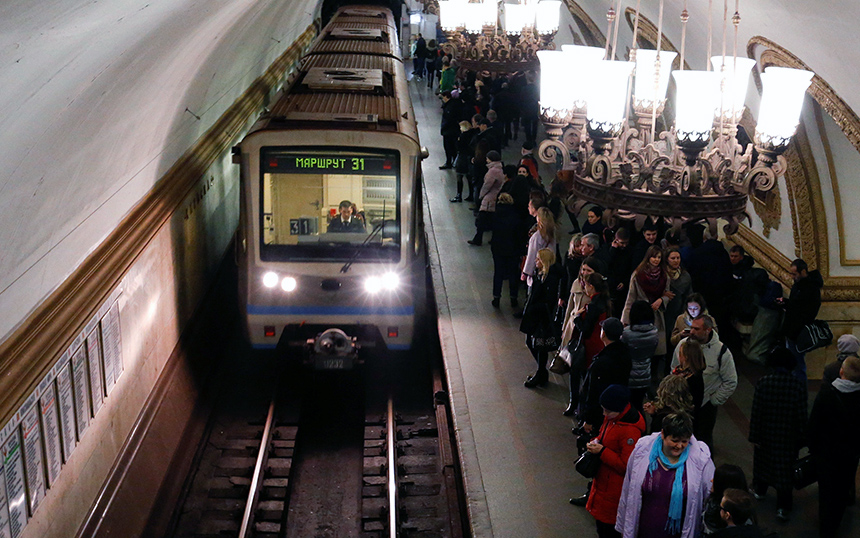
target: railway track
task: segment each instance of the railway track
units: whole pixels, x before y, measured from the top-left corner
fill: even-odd
[[[249,410],[212,418],[207,440],[199,447],[195,472],[186,481],[186,492],[177,511],[172,536],[177,538],[254,537],[354,537],[358,538],[409,537],[463,537],[453,449],[447,431],[446,408],[443,401],[435,402],[425,391],[424,406],[406,405],[402,412],[395,407],[396,397],[369,376],[323,375],[296,384],[305,387],[304,397],[290,405],[273,401],[266,405],[245,405]],[[442,384],[437,379],[434,390]]]

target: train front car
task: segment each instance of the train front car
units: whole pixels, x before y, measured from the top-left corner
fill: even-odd
[[[319,369],[344,369],[364,360],[360,349],[406,350],[412,346],[416,317],[422,309],[425,295],[425,259],[420,167],[421,152],[404,72],[397,51],[394,27],[355,15],[333,18],[302,63],[300,75],[240,145],[243,176],[240,254],[240,299],[246,315],[248,336],[253,347],[260,349],[303,348],[305,359]],[[360,53],[343,53],[356,48]]]

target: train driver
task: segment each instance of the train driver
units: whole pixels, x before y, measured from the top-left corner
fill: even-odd
[[[327,233],[362,233],[366,232],[364,224],[359,217],[353,214],[353,209],[354,205],[348,200],[344,200],[339,205],[339,213],[328,225]]]

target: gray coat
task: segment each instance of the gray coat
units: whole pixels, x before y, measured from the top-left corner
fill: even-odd
[[[629,345],[632,364],[629,382],[629,389],[640,389],[649,387],[651,379],[651,359],[657,347],[659,340],[658,330],[653,323],[639,325],[633,325],[624,328],[621,340]]]

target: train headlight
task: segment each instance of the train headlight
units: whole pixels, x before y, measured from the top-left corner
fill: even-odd
[[[366,291],[372,294],[378,293],[383,287],[383,281],[381,277],[375,276],[370,276],[365,281],[365,287]]]
[[[388,272],[381,277],[382,285],[383,288],[389,291],[393,291],[399,288],[400,284],[400,279],[398,274],[394,272]]]
[[[263,276],[263,283],[265,287],[270,288],[274,288],[278,283],[280,279],[278,275],[274,272],[268,271]]]
[[[291,277],[285,277],[281,282],[281,286],[283,290],[287,292],[291,292],[295,290],[297,286],[297,282],[295,278]]]

